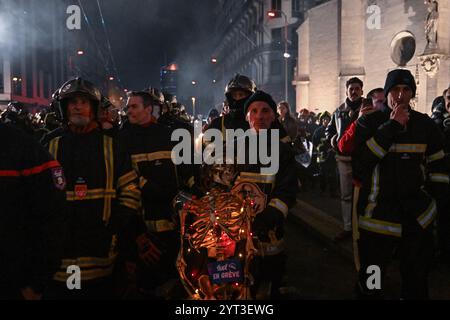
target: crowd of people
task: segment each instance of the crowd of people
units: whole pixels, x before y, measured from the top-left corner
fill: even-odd
[[[331,114],[325,111],[317,115],[305,108],[294,114],[286,101],[276,103],[268,93],[258,90],[254,81],[238,73],[226,86],[223,110],[211,109],[202,130],[251,129],[258,137],[262,130],[279,130],[279,171],[274,175],[261,174],[264,162],[205,166],[188,163],[177,165],[172,161],[172,131],[181,128],[193,132],[193,119],[181,105],[155,88],[128,92],[126,108],[122,110],[113,105],[93,83],[81,78],[69,80],[56,91],[48,110],[31,116],[20,103],[11,102],[1,115],[0,128],[0,202],[2,207],[0,218],[0,299],[91,299],[122,298],[126,299],[213,298],[220,287],[193,272],[187,275],[180,272],[179,262],[199,263],[198,268],[206,270],[206,264],[214,259],[223,261],[224,253],[210,253],[211,247],[193,248],[200,256],[179,260],[180,236],[189,239],[174,201],[181,193],[189,195],[191,201],[211,196],[211,190],[219,190],[220,196],[232,192],[249,197],[254,214],[250,221],[251,234],[261,245],[241,281],[251,292],[244,297],[280,298],[287,260],[283,243],[285,218],[301,193],[313,189],[317,179],[322,196],[341,196],[343,232],[336,237],[337,241],[352,237],[358,243],[357,266],[360,277],[355,289],[359,298],[381,298],[383,291],[367,288],[367,267],[378,265],[384,274],[396,248],[401,261],[402,298],[428,298],[427,278],[434,255],[434,243],[436,239],[440,260],[450,262],[449,171],[450,133],[450,87],[433,104],[431,117],[416,111],[411,107],[416,91],[415,80],[409,71],[397,69],[388,74],[383,88],[374,88],[363,98],[363,82],[355,77],[346,82],[347,99]],[[228,260],[242,257],[238,243],[216,218],[210,228],[236,245],[225,256]],[[71,273],[66,270],[70,266],[78,266],[81,276],[81,290],[70,290]],[[189,296],[183,288],[187,282],[197,289]]]

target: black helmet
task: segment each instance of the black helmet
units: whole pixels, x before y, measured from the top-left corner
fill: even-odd
[[[7,110],[10,110],[8,111],[18,114],[20,114],[27,111],[24,109],[24,105],[20,102],[16,101],[10,101],[7,106]]]
[[[150,87],[148,90],[148,92],[151,96],[153,103],[153,104],[161,106],[164,104],[165,100],[164,94],[159,90],[156,88]]]
[[[218,110],[214,108],[210,109],[210,110],[208,114],[208,118],[216,118],[220,116],[220,114]]]
[[[96,116],[98,107],[101,101],[101,91],[90,82],[81,78],[75,78],[64,83],[58,91],[54,93],[54,97],[59,103],[59,107],[62,119],[66,119],[67,103],[68,99],[76,95],[85,95],[93,102],[94,112]]]
[[[255,82],[248,77],[243,75],[237,74],[236,74],[234,78],[230,80],[225,89],[225,95],[230,106],[233,106],[235,101],[232,98],[232,94],[231,96],[232,91],[237,90],[241,90],[249,93],[249,95],[253,94],[257,90]]]
[[[109,99],[102,95],[100,103],[100,108],[104,110],[108,109],[110,107],[114,105],[110,102],[110,100]]]

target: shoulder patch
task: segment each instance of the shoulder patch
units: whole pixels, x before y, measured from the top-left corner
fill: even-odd
[[[55,187],[60,190],[64,190],[66,187],[66,180],[64,174],[63,168],[61,167],[57,167],[51,169],[52,176]]]

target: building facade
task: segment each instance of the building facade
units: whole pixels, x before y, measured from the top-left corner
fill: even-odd
[[[431,11],[430,6],[422,0],[332,0],[310,10],[306,19],[298,29],[299,46],[298,61],[294,83],[296,87],[296,101],[297,109],[306,108],[312,111],[334,111],[337,106],[345,100],[345,82],[351,77],[360,77],[364,82],[365,94],[375,87],[383,87],[388,71],[400,67],[391,56],[403,48],[394,45],[396,39],[400,39],[404,33],[415,39],[415,51],[409,61],[402,67],[410,70],[416,78],[418,88],[415,108],[421,112],[430,113],[432,102],[450,83],[450,2],[446,0],[438,0],[439,16],[437,30],[437,46],[429,43],[425,27]]]
[[[109,80],[110,76],[106,60],[105,49],[98,46],[103,41],[94,41],[95,33],[94,26],[86,23],[82,9],[80,14],[81,29],[69,30],[66,23],[71,14],[67,12],[73,1],[65,0],[53,0],[39,1],[19,0],[15,1],[5,0],[0,0],[1,9],[0,14],[0,32],[1,36],[0,45],[0,108],[4,108],[12,100],[22,102],[33,112],[44,106],[48,106],[53,92],[69,79],[78,76],[87,78],[105,89],[116,87],[113,80]]]
[[[294,67],[296,66],[297,48],[298,39],[295,31],[303,20],[305,12],[310,8],[324,1],[306,0],[220,0],[216,10],[217,22],[215,28],[217,44],[211,58],[215,58],[214,69],[216,83],[214,97],[215,104],[220,104],[224,99],[224,89],[229,80],[237,73],[245,74],[255,80],[258,88],[271,93],[276,101],[285,100],[295,102],[295,92],[292,84]],[[267,13],[272,10],[276,17],[269,17]],[[289,58],[284,57],[285,51],[289,54]]]

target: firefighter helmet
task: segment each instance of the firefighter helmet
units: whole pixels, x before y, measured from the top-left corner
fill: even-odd
[[[78,95],[83,95],[92,101],[93,111],[96,116],[100,104],[102,96],[100,90],[92,83],[88,81],[81,78],[75,78],[64,83],[58,91],[54,93],[54,97],[59,103],[59,111],[62,119],[67,120],[67,114],[66,116],[68,99]]]
[[[249,95],[253,94],[257,90],[255,82],[248,77],[243,75],[237,74],[236,74],[234,78],[230,80],[225,89],[225,95],[229,104],[233,104],[233,100],[231,95],[232,91],[239,90],[241,90],[249,93]]]

